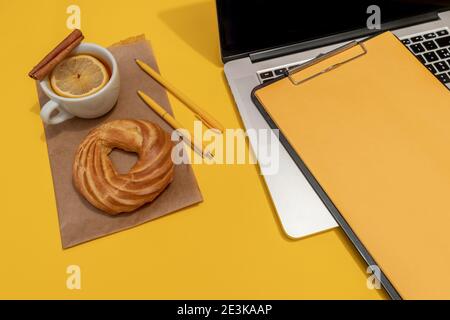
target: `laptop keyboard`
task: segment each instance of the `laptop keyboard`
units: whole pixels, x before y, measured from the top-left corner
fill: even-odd
[[[448,29],[443,29],[424,33],[401,39],[402,43],[407,46],[414,55],[444,84],[450,84],[450,33]]]
[[[283,75],[288,71],[299,66],[302,62],[292,64],[281,67],[279,67],[268,70],[261,71],[257,73],[261,83],[265,83],[277,78]]]
[[[438,78],[441,82],[450,86],[450,32],[447,28],[426,32],[407,37],[401,39],[402,43]],[[275,79],[283,75],[288,71],[305,62],[300,62],[256,72],[261,83],[265,83]]]

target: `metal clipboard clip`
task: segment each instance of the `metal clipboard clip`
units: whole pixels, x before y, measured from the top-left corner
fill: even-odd
[[[313,79],[321,75],[337,68],[345,64],[350,62],[363,56],[368,52],[363,42],[353,41],[352,42],[331,51],[307,62],[293,69],[288,72],[288,77],[294,85],[299,85],[303,83]],[[339,54],[356,46],[360,46],[362,50],[362,53],[338,63],[332,65],[304,79],[300,80],[295,80],[293,75],[312,66],[328,59],[331,57]]]

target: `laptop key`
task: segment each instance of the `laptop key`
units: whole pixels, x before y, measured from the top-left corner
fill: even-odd
[[[413,43],[419,42],[425,39],[421,36],[414,36],[416,37],[412,37],[411,40]]]
[[[261,80],[262,79],[267,79],[273,77],[273,72],[271,71],[266,71],[268,72],[264,72],[260,73]]]
[[[440,36],[448,35],[449,34],[448,30],[444,29],[444,30],[437,31],[437,35]]]
[[[440,46],[438,47],[445,47],[450,46],[450,36],[446,36],[448,37],[438,38],[435,40],[438,45]]]
[[[444,49],[437,50],[436,52],[441,59],[445,59],[450,57],[450,52],[449,50],[444,48]]]
[[[425,52],[425,48],[419,43],[418,44],[414,44],[410,46],[411,50],[416,54],[422,53]]]
[[[411,40],[409,39],[406,39],[402,40],[402,43],[406,45],[407,45],[411,44]]]
[[[424,42],[423,41],[423,46],[428,50],[433,50],[438,48],[436,44],[433,40],[428,41]]]
[[[416,55],[416,56],[419,60],[421,63],[425,64],[426,62],[425,58],[421,55]]]
[[[450,83],[450,78],[447,74],[443,73],[438,75],[437,76],[437,77],[439,80],[445,84],[448,83]]]
[[[436,63],[434,63],[434,67],[436,68],[438,72],[442,72],[445,71],[450,70],[449,66],[448,65],[445,61],[440,61]]]
[[[439,60],[438,56],[433,52],[428,52],[423,55],[423,56],[426,60],[428,62],[434,62]]]
[[[436,34],[432,32],[432,33],[425,34],[424,37],[426,39],[432,39],[437,37],[437,36]]]
[[[438,73],[437,72],[436,68],[431,64],[429,64],[425,66],[431,71],[429,72],[432,72],[434,74]]]
[[[287,68],[280,68],[282,69],[278,69],[274,71],[275,75],[278,76],[284,75],[287,71]]]

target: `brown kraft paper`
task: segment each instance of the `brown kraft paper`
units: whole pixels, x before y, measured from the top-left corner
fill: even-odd
[[[170,133],[174,130],[140,100],[136,92],[138,89],[143,90],[170,113],[172,112],[165,90],[135,64],[135,58],[142,60],[158,71],[158,68],[150,46],[142,35],[119,43],[109,48],[118,63],[121,81],[120,95],[116,106],[105,116],[95,119],[84,119],[74,118],[58,125],[45,125],[45,132],[58,212],[62,247],[67,248],[107,235],[130,228],[174,212],[202,201],[202,197],[191,166],[187,164],[175,165],[174,180],[161,195],[152,202],[138,209],[133,213],[110,216],[95,208],[76,191],[72,179],[72,167],[76,150],[90,130],[109,120],[122,119],[142,119],[154,122]],[[123,172],[130,168],[135,157],[125,152],[112,152],[111,157],[118,170]],[[41,107],[49,100],[38,87],[38,94]]]

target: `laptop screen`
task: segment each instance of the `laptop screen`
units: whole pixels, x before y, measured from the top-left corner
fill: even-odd
[[[422,15],[442,10],[450,6],[450,0],[390,0],[378,1],[370,0],[348,1],[268,0],[217,0],[217,8],[222,51],[222,57],[238,56],[244,54],[330,36],[355,30],[367,30],[367,21],[371,14],[367,13],[368,7],[372,5],[378,5],[380,12],[381,25],[405,18]]]

